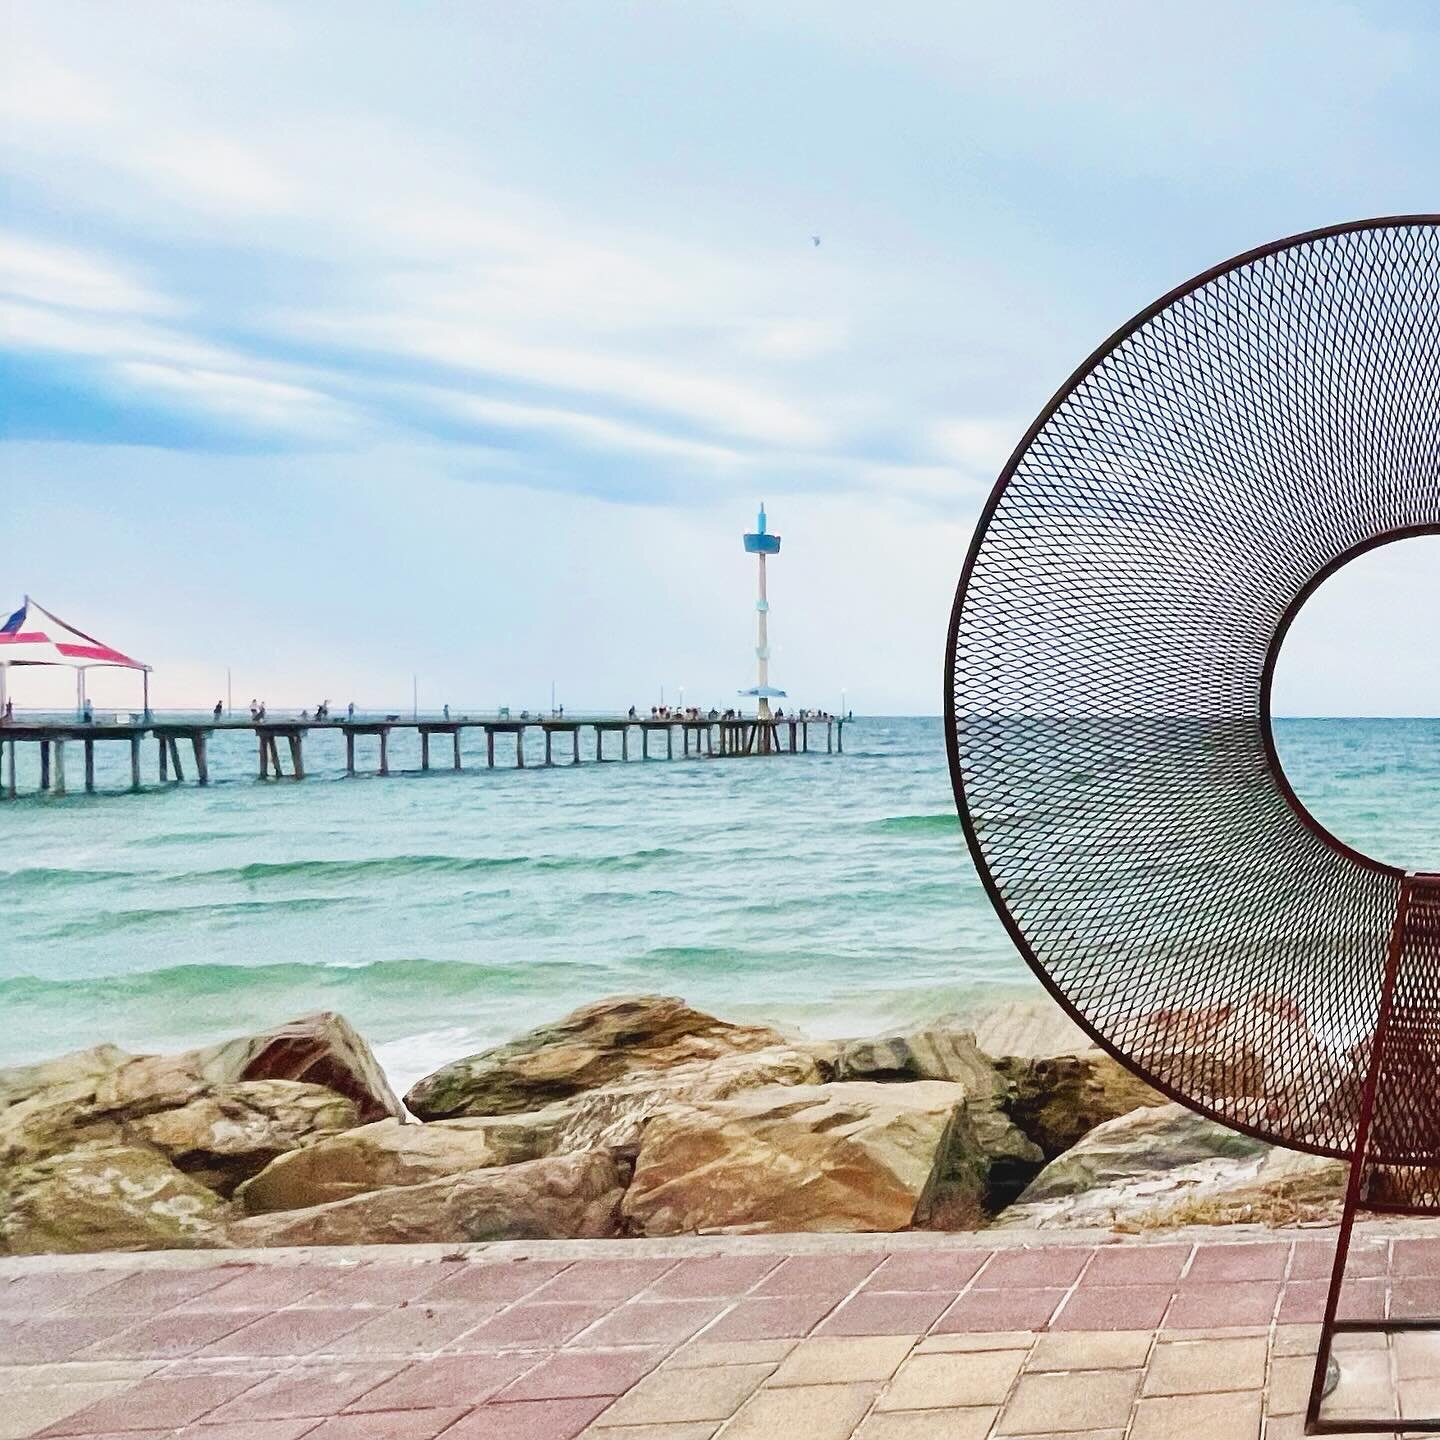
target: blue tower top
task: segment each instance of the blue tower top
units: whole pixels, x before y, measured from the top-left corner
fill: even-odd
[[[782,537],[768,532],[766,526],[766,514],[762,501],[758,516],[756,533],[746,533],[743,538],[744,548],[747,553],[768,554],[779,554]]]

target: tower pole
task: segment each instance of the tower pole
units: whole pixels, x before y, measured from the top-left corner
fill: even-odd
[[[759,718],[769,718],[770,712],[768,698],[764,693],[769,684],[768,661],[769,657],[767,620],[768,606],[766,583],[766,556],[763,551],[758,554],[757,651],[758,671],[758,686],[761,692],[758,702],[757,711]]]

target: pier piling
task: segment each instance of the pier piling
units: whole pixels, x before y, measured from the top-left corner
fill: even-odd
[[[639,730],[643,761],[661,758],[650,751],[650,732],[659,728],[665,733],[665,759],[795,754],[809,752],[811,728],[824,726],[827,754],[843,753],[844,717],[731,717],[712,720],[671,717],[525,715],[516,719],[503,711],[494,716],[457,716],[405,722],[390,716],[330,722],[284,717],[262,722],[211,720],[189,715],[165,721],[149,713],[101,722],[69,717],[49,717],[0,723],[0,798],[14,797],[18,790],[18,755],[21,741],[37,745],[40,793],[66,794],[65,751],[67,740],[83,746],[84,790],[88,794],[97,790],[96,748],[104,739],[128,744],[130,757],[129,789],[143,790],[141,745],[148,735],[155,739],[159,783],[186,782],[183,742],[189,742],[197,785],[210,784],[209,741],[217,731],[247,731],[256,737],[258,779],[306,779],[304,743],[313,730],[338,730],[344,737],[345,775],[356,776],[356,735],[376,735],[379,747],[379,776],[390,776],[389,741],[392,729],[413,730],[420,736],[420,768],[427,773],[442,762],[432,753],[431,736],[449,735],[453,771],[463,770],[463,730],[485,730],[487,768],[494,768],[496,734],[514,735],[516,769],[528,768],[527,734],[539,729],[544,768],[558,764],[556,735],[570,734],[570,765],[583,763],[582,730],[593,730],[596,762],[630,761],[630,731]],[[620,732],[620,756],[605,754],[606,736]],[[283,735],[290,751],[289,769],[282,761],[279,741]]]

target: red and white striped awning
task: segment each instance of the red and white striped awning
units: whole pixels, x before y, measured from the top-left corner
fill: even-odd
[[[112,666],[143,670],[150,667],[60,620],[26,596],[22,605],[0,625],[0,665],[57,665],[83,669],[93,666]]]

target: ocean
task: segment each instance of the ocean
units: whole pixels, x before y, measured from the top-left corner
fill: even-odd
[[[1039,990],[995,918],[970,865],[951,797],[940,719],[861,718],[845,729],[846,752],[761,761],[685,761],[485,770],[482,736],[466,734],[466,772],[345,778],[340,735],[311,736],[305,783],[256,783],[253,738],[223,733],[211,745],[212,785],[93,796],[29,797],[0,808],[0,1066],[109,1040],[134,1051],[184,1048],[323,1008],[340,1011],[368,1037],[400,1088],[439,1065],[611,993],[670,992],[729,1017],[790,1025],[815,1036],[857,1034]],[[1440,868],[1440,720],[1280,720],[1276,738],[1295,787],[1335,832],[1371,854],[1418,868]],[[128,749],[98,746],[100,785],[127,784]],[[418,741],[397,734],[391,768],[419,766]]]

